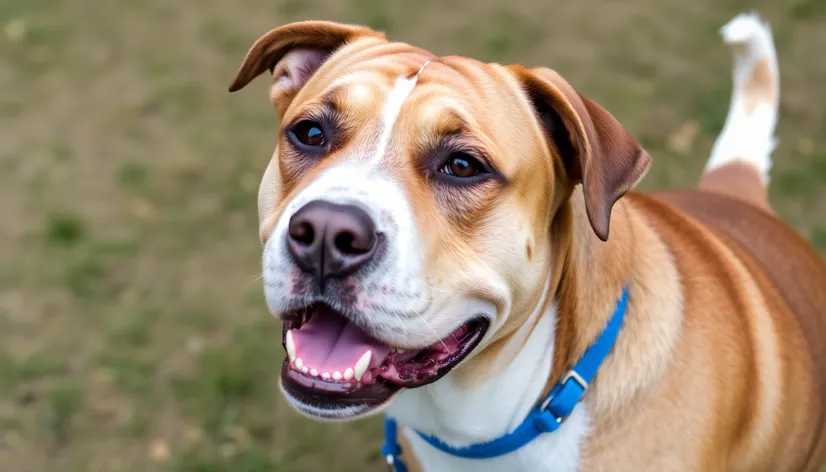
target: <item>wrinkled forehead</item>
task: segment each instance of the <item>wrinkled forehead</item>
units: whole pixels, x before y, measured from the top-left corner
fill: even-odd
[[[302,116],[332,111],[349,127],[378,140],[380,145],[389,146],[395,135],[402,133],[411,146],[425,148],[448,136],[463,135],[478,141],[480,146],[487,147],[493,159],[503,155],[501,144],[524,138],[525,128],[533,126],[531,108],[515,79],[501,66],[458,56],[438,57],[428,51],[403,43],[386,43],[367,40],[350,44],[336,51],[300,92],[285,115],[284,121],[288,122]],[[508,169],[510,162],[494,162],[505,173]],[[502,126],[505,119],[509,126]]]

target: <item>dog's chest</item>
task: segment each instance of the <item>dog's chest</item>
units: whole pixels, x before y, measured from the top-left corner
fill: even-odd
[[[522,448],[509,454],[491,459],[465,459],[449,455],[430,446],[414,433],[406,429],[404,433],[414,454],[425,472],[504,472],[575,472],[579,470],[581,443],[587,435],[590,425],[588,414],[583,405],[579,406],[560,429],[555,432],[541,436]]]
[[[470,444],[488,441],[516,428],[534,406],[542,392],[550,372],[554,335],[555,311],[553,307],[538,322],[518,354],[502,373],[471,389],[464,389],[454,385],[449,376],[431,385],[402,393],[388,408],[388,413],[399,422],[412,450],[403,452],[403,457],[415,456],[426,472],[494,472],[574,472],[578,470],[581,446],[590,429],[590,418],[585,404],[580,404],[556,432],[542,435],[518,450],[506,455],[491,459],[464,459],[446,454],[427,444],[410,427],[450,442]]]

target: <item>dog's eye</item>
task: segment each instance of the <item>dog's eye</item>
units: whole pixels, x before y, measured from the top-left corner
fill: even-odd
[[[441,172],[457,178],[464,179],[470,178],[480,174],[485,173],[485,168],[477,159],[465,153],[457,152],[450,155],[446,162],[439,170]]]
[[[320,124],[316,122],[308,120],[300,122],[294,126],[290,132],[293,135],[294,139],[305,146],[312,147],[322,147],[326,145],[325,137]]]

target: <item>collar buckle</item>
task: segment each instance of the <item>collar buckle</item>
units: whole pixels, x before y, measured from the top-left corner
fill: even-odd
[[[589,387],[589,382],[584,379],[576,370],[570,370],[563,379],[563,383],[566,383],[567,381],[572,379],[578,383],[582,388],[584,393]]]
[[[553,432],[570,416],[574,409],[589,387],[589,382],[584,379],[576,370],[573,369],[568,372],[540,405],[536,412],[536,427],[543,432]]]
[[[568,383],[569,380],[573,380],[581,387],[582,391],[581,396],[589,389],[589,382],[584,379],[579,373],[574,370],[569,370],[559,383],[560,387],[558,390],[563,390]],[[544,412],[555,397],[557,392],[553,391],[543,402],[540,406],[539,411]]]

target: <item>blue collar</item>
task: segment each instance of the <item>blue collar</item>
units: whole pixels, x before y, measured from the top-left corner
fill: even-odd
[[[526,445],[542,434],[556,431],[559,427],[572,412],[583,396],[615,342],[625,315],[628,299],[628,286],[623,289],[614,312],[599,338],[588,348],[579,361],[554,387],[546,398],[528,414],[527,418],[512,432],[486,443],[480,443],[460,448],[453,447],[432,436],[425,435],[417,431],[420,437],[434,447],[450,455],[471,459],[485,459],[505,455]],[[391,468],[395,467],[395,472],[407,472],[407,468],[400,458],[402,452],[397,440],[397,426],[395,420],[385,417],[385,443],[381,450]]]

